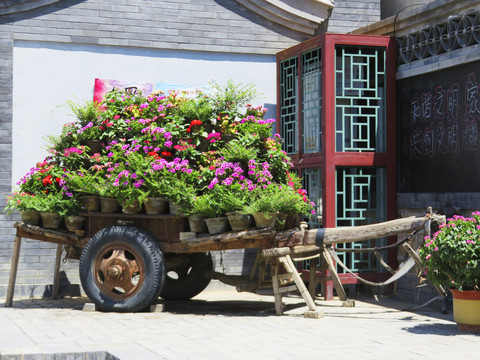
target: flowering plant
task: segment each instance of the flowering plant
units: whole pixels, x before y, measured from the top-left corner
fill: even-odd
[[[47,194],[42,194],[36,195],[33,199],[35,203],[35,210],[42,212],[50,212],[59,214],[60,216],[75,215],[80,211],[81,207],[80,202],[77,197],[73,196],[69,196],[64,193],[60,192],[51,192]]]
[[[426,269],[426,278],[435,284],[448,284],[458,290],[480,290],[480,211],[472,213],[472,217],[455,216],[447,221],[447,223],[440,225],[440,229],[431,237],[425,237],[425,243],[420,249],[420,255]]]
[[[202,213],[209,216],[218,216],[230,211],[253,212],[254,206],[261,211],[281,211],[307,214],[312,208],[299,179],[289,173],[292,163],[281,147],[282,141],[279,134],[272,135],[273,119],[264,119],[266,109],[248,104],[256,95],[252,86],[245,87],[228,82],[224,87],[214,86],[209,95],[199,92],[191,96],[173,91],[166,94],[158,92],[146,95],[139,92],[114,90],[106,94],[101,104],[90,102],[84,105],[69,104],[77,120],[67,124],[59,137],[50,139],[50,157],[32,169],[21,181],[18,193],[32,194],[47,205],[57,196],[59,204],[70,199],[73,206],[78,196],[87,193],[116,198],[126,206],[150,196],[165,197],[179,205],[185,214]],[[9,210],[26,208],[32,197],[19,198],[15,195],[11,201]],[[100,148],[95,146],[99,143],[86,140],[102,140]]]
[[[7,205],[5,208],[5,212],[10,215],[14,210],[25,211],[33,210],[36,211],[40,211],[39,203],[36,200],[34,194],[23,192],[15,192],[11,195],[7,196]]]

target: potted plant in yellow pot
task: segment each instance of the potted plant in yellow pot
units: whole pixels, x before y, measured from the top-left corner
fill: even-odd
[[[425,237],[425,243],[420,250],[420,254],[426,269],[426,276],[432,283],[442,285],[449,284],[453,297],[453,306],[454,318],[460,330],[480,332],[480,212],[474,212],[471,217],[455,216],[440,226],[440,230],[430,237]]]

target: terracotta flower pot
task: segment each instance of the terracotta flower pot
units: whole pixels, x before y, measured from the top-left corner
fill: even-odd
[[[140,200],[135,200],[131,205],[127,205],[123,204],[122,207],[122,212],[125,214],[135,214],[139,213],[141,209],[141,205],[139,201]]]
[[[148,214],[165,214],[166,210],[166,206],[168,202],[168,200],[164,198],[158,197],[149,197],[144,200],[145,212]]]
[[[480,332],[480,291],[461,291],[450,289],[453,296],[453,315],[458,328],[463,331],[472,332]]]
[[[37,211],[33,210],[30,210],[26,211],[21,211],[21,219],[23,223],[33,225],[39,225],[40,221],[40,213]]]
[[[275,224],[275,230],[280,231],[284,230],[286,228],[286,224],[287,214],[282,213],[278,213],[277,216],[277,218]]]
[[[231,227],[233,231],[241,231],[253,227],[253,219],[252,215],[248,214],[244,214],[240,212],[236,211],[232,212],[226,213],[230,226]]]
[[[102,148],[102,141],[98,140],[85,140],[85,145],[89,147],[90,150],[88,152],[89,155],[92,155],[96,153],[100,153],[100,152]]]
[[[190,232],[203,233],[209,232],[208,231],[207,225],[205,219],[201,216],[196,215],[192,215],[188,217]]]
[[[71,232],[79,231],[84,229],[84,225],[86,220],[86,218],[82,216],[72,215],[74,216],[67,216],[65,219],[65,225],[67,229]]]
[[[120,212],[121,207],[117,199],[115,198],[101,197],[100,200],[100,204],[101,212],[106,213],[116,213]]]
[[[256,226],[257,228],[261,228],[274,227],[277,217],[277,213],[275,212],[263,213],[264,212],[259,212],[253,214],[255,221]]]
[[[170,214],[175,215],[182,216],[184,215],[180,209],[179,210],[179,205],[171,201],[169,201],[169,210]]]
[[[209,218],[205,219],[207,225],[208,231],[211,234],[217,234],[227,232],[229,228],[228,220],[227,217],[217,217],[215,218]]]
[[[83,209],[88,212],[96,212],[100,211],[100,201],[98,196],[94,195],[84,195],[86,196],[81,196],[82,206]]]
[[[302,219],[302,215],[300,214],[288,214],[286,219],[285,222],[285,229],[291,229],[300,227],[300,224]]]
[[[48,212],[41,212],[42,225],[44,228],[57,229],[60,227],[61,219],[62,219],[60,215],[56,213]]]

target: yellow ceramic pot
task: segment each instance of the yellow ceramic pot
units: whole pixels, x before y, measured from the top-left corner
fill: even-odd
[[[455,322],[460,330],[472,332],[480,332],[480,291],[461,291],[450,289],[453,296],[453,313]]]

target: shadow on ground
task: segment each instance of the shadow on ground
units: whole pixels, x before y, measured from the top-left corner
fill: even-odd
[[[415,334],[426,335],[456,336],[459,335],[469,335],[473,336],[480,337],[480,333],[469,333],[460,331],[455,323],[449,324],[445,324],[432,323],[428,324],[418,324],[412,327],[406,328],[402,328],[402,330]]]
[[[164,312],[178,314],[207,315],[217,314],[224,316],[276,316],[274,302],[255,300],[208,300],[194,299],[186,301],[177,301],[171,300],[165,301],[160,298],[158,304],[164,304]],[[17,300],[13,302],[13,308],[18,309],[45,309],[49,308],[56,309],[69,309],[81,311],[86,303],[90,302],[89,298],[81,297],[67,298],[54,300],[50,299],[29,299]],[[284,311],[286,312],[300,308],[305,307],[304,303],[299,302],[294,304],[284,304]]]

